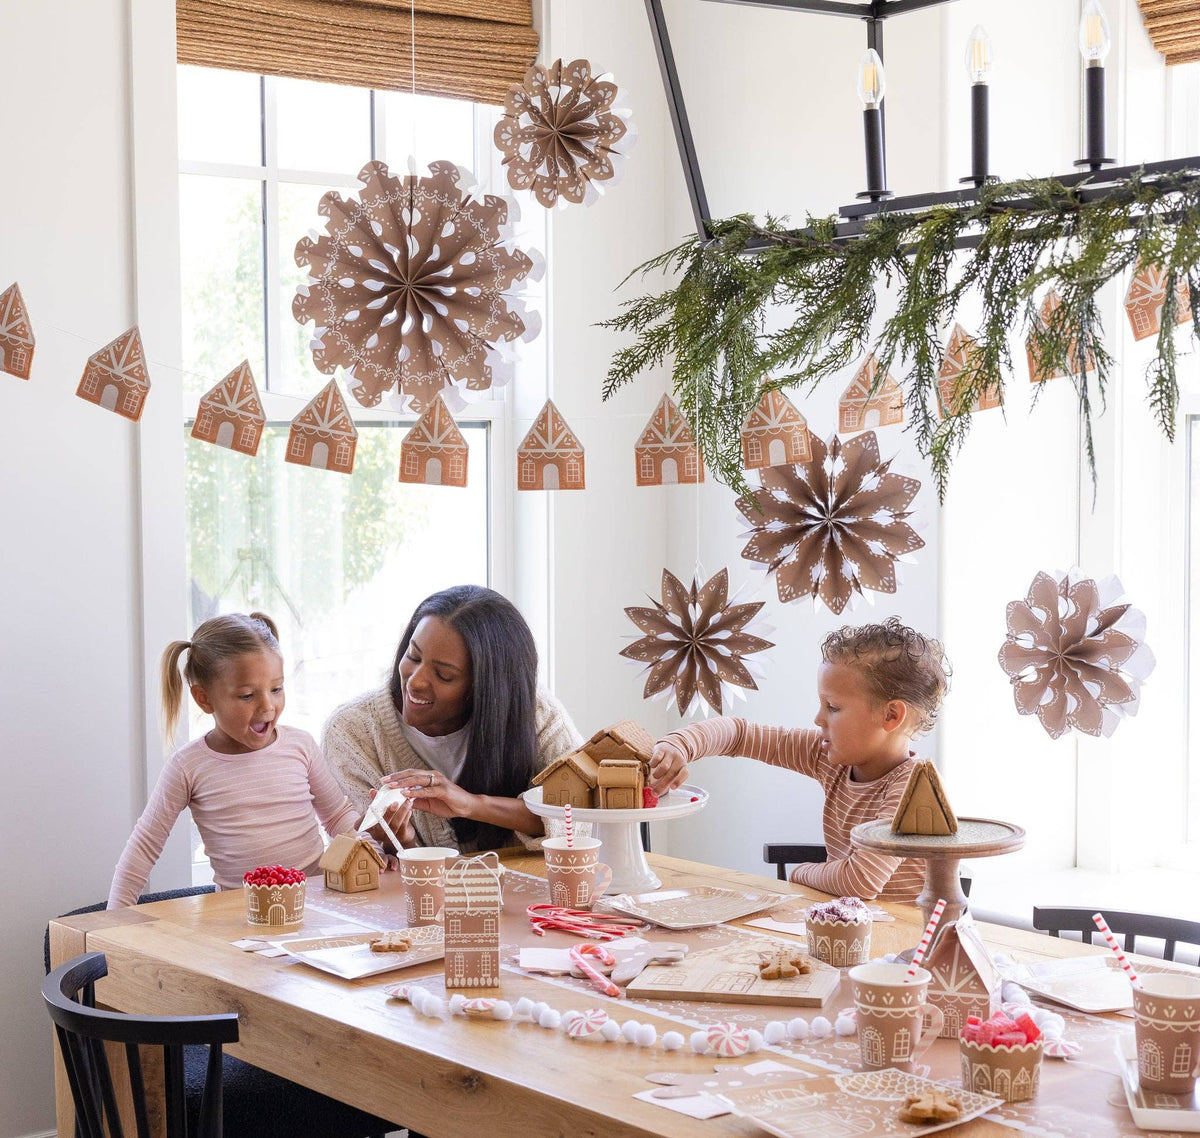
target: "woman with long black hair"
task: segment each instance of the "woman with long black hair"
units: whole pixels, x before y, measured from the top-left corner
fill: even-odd
[[[511,844],[514,836],[533,848],[543,832],[542,822],[517,797],[543,767],[580,744],[581,738],[564,708],[536,685],[537,655],[532,634],[516,607],[499,593],[481,586],[461,585],[435,593],[418,606],[400,640],[389,684],[338,707],[325,724],[322,742],[325,757],[351,803],[362,813],[379,785],[405,788],[410,801],[390,809],[386,820],[405,846],[449,846],[467,853]]]

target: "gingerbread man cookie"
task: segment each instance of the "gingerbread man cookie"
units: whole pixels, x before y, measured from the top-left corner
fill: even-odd
[[[412,942],[411,935],[406,931],[393,931],[384,933],[379,937],[370,941],[370,950],[374,953],[407,952],[411,948]]]
[[[949,1091],[939,1087],[933,1087],[920,1094],[910,1094],[906,1096],[904,1105],[899,1114],[900,1120],[911,1123],[941,1123],[953,1121],[960,1116],[962,1105],[960,1099]]]
[[[761,960],[759,966],[760,977],[765,980],[791,979],[810,972],[813,963],[800,952],[782,948],[773,951]]]

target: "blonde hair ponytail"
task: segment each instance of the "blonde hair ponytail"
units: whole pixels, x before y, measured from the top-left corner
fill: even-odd
[[[180,656],[191,647],[191,641],[173,641],[165,650],[161,659],[161,703],[162,709],[164,741],[168,747],[172,747],[183,701],[183,682],[178,665]]]

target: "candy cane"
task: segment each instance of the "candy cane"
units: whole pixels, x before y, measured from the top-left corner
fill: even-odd
[[[641,930],[645,927],[643,923],[614,915],[580,910],[574,910],[547,904],[537,904],[527,907],[528,916],[535,935],[544,935],[547,929],[562,931],[588,939],[613,940]]]
[[[1114,953],[1133,985],[1138,988],[1143,988],[1140,980],[1114,936],[1101,913],[1097,912],[1093,915],[1092,919]]]
[[[592,944],[571,946],[569,956],[571,961],[592,983],[602,993],[613,998],[622,998],[623,992],[610,979],[594,967],[586,958],[590,956],[596,957],[604,965],[611,966],[615,964],[615,959],[610,951],[600,945]]]
[[[922,937],[915,951],[906,976],[906,981],[915,979],[917,970],[931,942],[934,933],[947,903],[944,899],[939,899],[936,904]]]

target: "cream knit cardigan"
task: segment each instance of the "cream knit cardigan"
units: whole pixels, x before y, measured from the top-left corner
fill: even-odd
[[[369,791],[377,787],[383,775],[406,769],[431,769],[406,740],[388,686],[340,705],[330,716],[323,730],[322,748],[329,767],[361,817],[370,801]],[[552,696],[538,688],[535,712],[538,771],[579,745],[583,741],[565,708]],[[450,821],[417,809],[411,817],[421,845],[460,848]],[[516,837],[529,849],[539,849],[541,838],[517,833]]]

